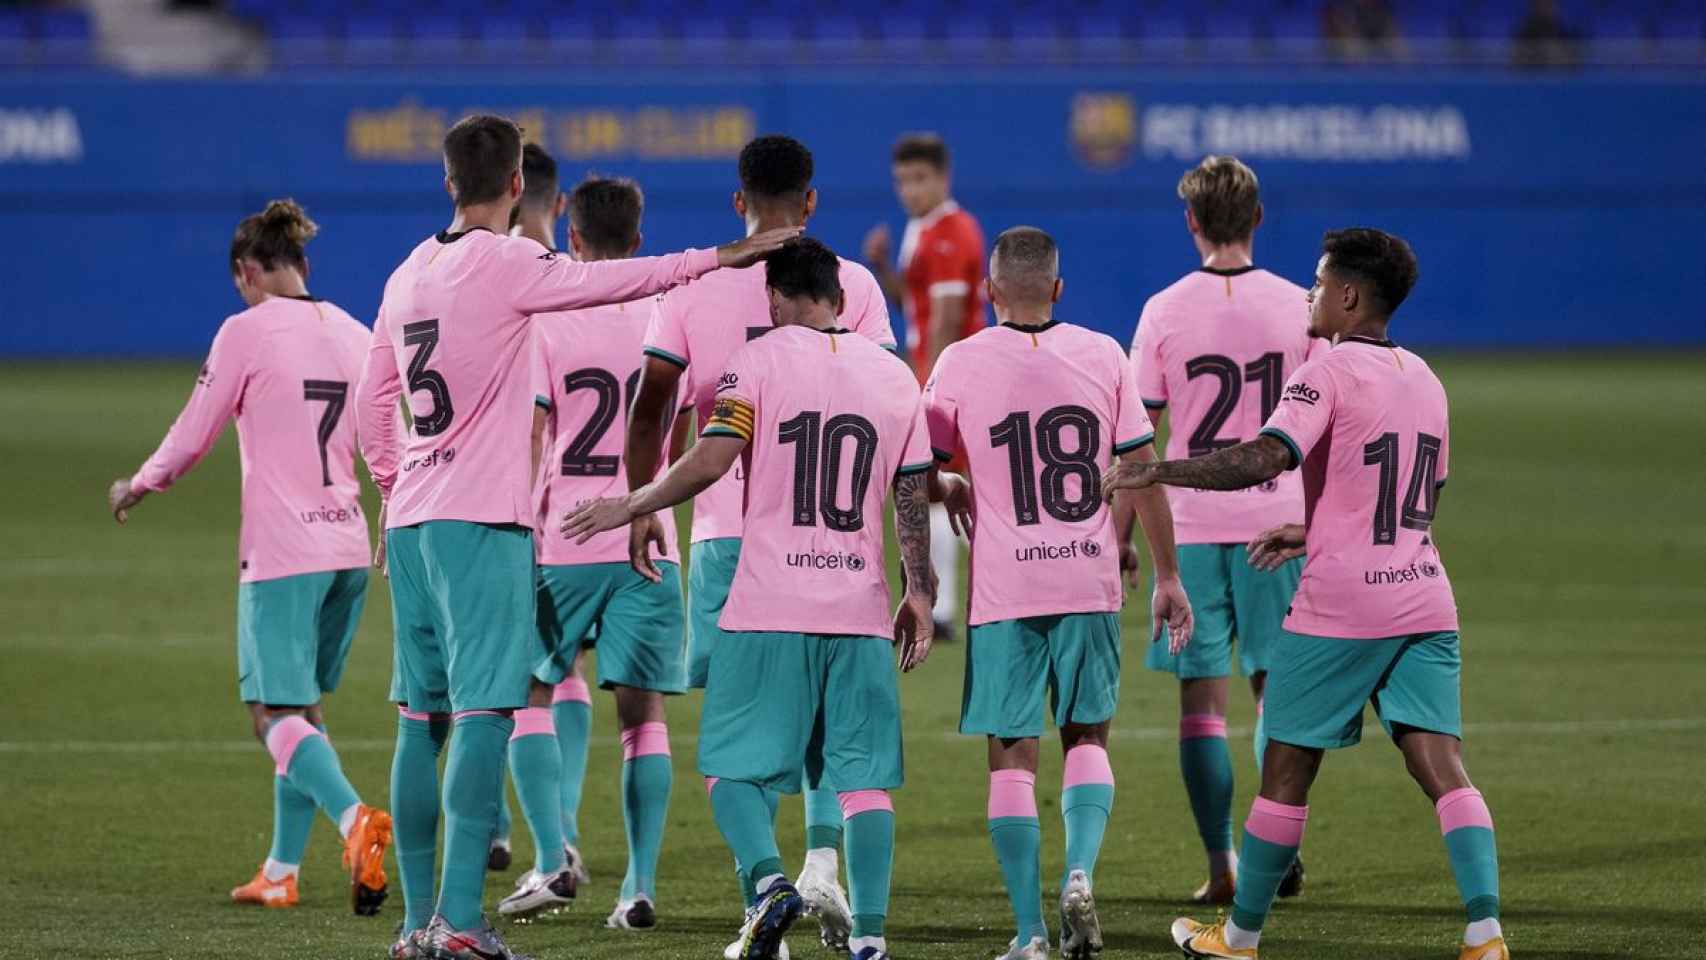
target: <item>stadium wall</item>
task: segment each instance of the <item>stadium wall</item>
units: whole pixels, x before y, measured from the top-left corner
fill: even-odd
[[[647,190],[646,251],[730,240],[741,228],[730,208],[736,152],[755,132],[788,131],[814,148],[823,203],[811,230],[850,257],[870,223],[901,220],[888,185],[888,145],[903,130],[938,129],[953,147],[958,196],[990,233],[1022,221],[1054,231],[1064,248],[1064,316],[1128,340],[1145,297],[1195,265],[1173,189],[1179,173],[1206,152],[1237,152],[1259,170],[1268,213],[1256,249],[1260,262],[1307,286],[1323,229],[1376,224],[1409,237],[1419,252],[1423,277],[1396,333],[1410,343],[1478,347],[1706,344],[1694,250],[1706,207],[1706,81],[1677,75],[1538,77],[1355,72],[910,72],[782,70],[697,78],[679,72],[612,80],[594,74],[265,76],[248,79],[140,79],[103,75],[0,78],[0,289],[0,356],[197,356],[222,318],[238,307],[223,261],[234,222],[273,196],[295,195],[324,228],[311,250],[312,288],[370,323],[387,273],[419,239],[448,222],[437,145],[447,123],[475,108],[510,113],[558,155],[568,180],[588,170],[637,176]]]

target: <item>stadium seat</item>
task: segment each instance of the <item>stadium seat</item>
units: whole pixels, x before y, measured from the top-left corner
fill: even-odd
[[[668,39],[664,31],[661,19],[654,16],[624,16],[616,19],[612,26],[612,49],[620,60],[636,59],[641,60],[655,59],[663,53]]]
[[[916,59],[923,56],[929,45],[929,32],[925,21],[917,16],[897,14],[883,19],[880,23],[881,39],[884,51],[891,56],[908,59]]]
[[[1259,43],[1262,27],[1253,11],[1223,7],[1217,12],[1204,18],[1201,22],[1203,53],[1213,60],[1250,61],[1259,54]]]
[[[1081,15],[1073,21],[1071,32],[1079,55],[1094,58],[1105,58],[1126,53],[1130,48],[1130,38],[1126,21],[1118,16],[1092,15]]]
[[[1146,60],[1175,60],[1189,55],[1196,47],[1197,32],[1192,23],[1182,16],[1169,12],[1149,15],[1140,18],[1137,24],[1137,48]]]
[[[598,44],[597,30],[592,19],[587,16],[562,15],[551,18],[546,25],[545,38],[548,55],[555,59],[567,58],[584,59],[589,58],[597,52]]]
[[[1706,13],[1679,11],[1658,18],[1655,22],[1656,44],[1658,52],[1666,59],[1691,59],[1700,57],[1706,50]]]
[[[440,61],[459,58],[466,55],[466,35],[463,21],[458,17],[436,14],[413,19],[408,23],[411,37],[410,52],[415,60],[430,61]]]
[[[1016,16],[1010,23],[1010,45],[1012,56],[1018,61],[1051,61],[1061,58],[1064,52],[1064,34],[1061,22],[1057,17],[1043,13]]]
[[[397,60],[402,50],[401,35],[398,22],[391,16],[376,14],[363,14],[348,18],[344,25],[344,52],[346,60],[353,63],[387,63]]]
[[[991,18],[980,14],[964,14],[952,13],[947,16],[944,23],[944,46],[950,56],[964,60],[987,60],[995,53],[998,42],[996,24]]]
[[[24,62],[30,47],[29,28],[25,17],[20,11],[9,9],[0,9],[0,59],[9,62]]]
[[[856,57],[867,50],[867,39],[864,22],[856,18],[844,16],[827,15],[810,20],[810,47],[814,54],[835,58]]]
[[[680,47],[683,54],[691,58],[715,58],[725,56],[735,46],[730,18],[718,15],[692,17],[682,23]]]
[[[1301,12],[1290,7],[1268,13],[1266,18],[1267,34],[1271,47],[1278,56],[1289,58],[1306,58],[1320,55],[1324,48],[1320,20],[1318,14]]]
[[[747,41],[749,50],[756,56],[770,59],[789,58],[796,52],[798,40],[793,21],[782,16],[759,16],[751,19],[747,25]]]
[[[517,57],[527,58],[538,39],[533,32],[534,23],[530,18],[514,13],[501,12],[485,14],[476,20],[476,47],[482,59],[492,62],[500,62]]]
[[[270,17],[264,22],[274,58],[287,63],[321,63],[332,59],[337,40],[333,22],[320,17],[289,13]]]
[[[55,9],[38,12],[34,17],[39,60],[60,64],[81,63],[90,59],[93,47],[93,29],[88,15],[82,10]]]

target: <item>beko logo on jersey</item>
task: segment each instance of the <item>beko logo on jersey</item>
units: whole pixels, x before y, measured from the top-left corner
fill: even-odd
[[[817,570],[845,570],[856,573],[864,570],[866,566],[865,558],[857,554],[833,552],[800,552],[787,555],[786,562],[789,567]]]
[[[1309,386],[1304,382],[1299,382],[1288,385],[1284,391],[1283,400],[1294,400],[1308,404],[1313,406],[1320,398],[1319,391]]]
[[[359,520],[361,515],[358,507],[320,507],[308,510],[299,511],[299,516],[304,524],[346,523]]]
[[[424,456],[412,459],[404,463],[401,469],[405,472],[412,471],[418,467],[423,469],[435,466],[441,463],[447,465],[455,459],[456,451],[453,446],[442,450],[435,450]]]
[[[733,372],[725,372],[720,377],[716,391],[716,393],[721,393],[738,387],[738,375]]]
[[[1424,578],[1433,579],[1442,576],[1442,570],[1438,565],[1430,561],[1422,561],[1403,568],[1390,568],[1364,571],[1364,585],[1376,586],[1414,583]]]
[[[1094,540],[1087,539],[1058,545],[1045,542],[1026,547],[1021,547],[1014,550],[1015,559],[1020,563],[1040,560],[1079,559],[1077,558],[1096,559],[1102,554],[1102,546]]]

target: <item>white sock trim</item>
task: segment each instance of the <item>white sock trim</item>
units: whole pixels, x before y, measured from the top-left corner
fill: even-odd
[[[1255,949],[1258,945],[1260,937],[1260,931],[1247,931],[1237,926],[1235,922],[1229,919],[1226,925],[1226,945],[1234,949]]]
[[[351,805],[340,814],[338,820],[338,827],[341,837],[347,839],[355,823],[359,810],[359,803]]]
[[[839,872],[839,861],[837,849],[830,847],[808,849],[805,854],[805,868],[809,871],[822,871],[833,877],[838,876]]]
[[[773,874],[760,878],[755,884],[755,890],[759,896],[766,895],[774,885],[779,882],[784,882],[786,878],[781,874]]]
[[[855,937],[849,939],[849,953],[855,955],[867,948],[873,947],[886,953],[886,938],[879,936],[873,937]]]
[[[279,882],[291,877],[297,876],[299,872],[299,864],[285,864],[268,857],[263,866],[263,876],[270,882]]]
[[[1465,946],[1478,947],[1503,936],[1499,920],[1494,917],[1467,923],[1464,939]]]

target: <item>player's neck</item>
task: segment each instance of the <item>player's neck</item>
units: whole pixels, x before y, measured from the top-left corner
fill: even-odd
[[[1364,320],[1356,323],[1339,335],[1339,340],[1354,338],[1383,342],[1390,342],[1388,334],[1389,318],[1383,318],[1376,320]]]
[[[512,233],[533,240],[549,250],[558,250],[554,242],[555,232],[555,223],[552,217],[540,215],[530,216],[523,213]]]
[[[775,213],[754,214],[746,218],[746,232],[748,237],[763,232],[780,229],[804,226],[804,218]]]
[[[1027,312],[1008,312],[998,317],[1002,325],[1023,330],[1030,330],[1046,328],[1054,323],[1051,311],[1029,311]]]
[[[309,296],[304,278],[297,271],[286,269],[271,275],[265,275],[260,288],[267,297],[303,298]]]
[[[513,204],[506,200],[457,207],[452,222],[445,232],[454,235],[477,229],[484,229],[501,236],[508,233],[510,213]]]
[[[1241,243],[1218,245],[1211,244],[1199,237],[1195,242],[1201,256],[1203,269],[1213,271],[1225,271],[1245,269],[1253,266],[1253,243],[1248,241]]]

